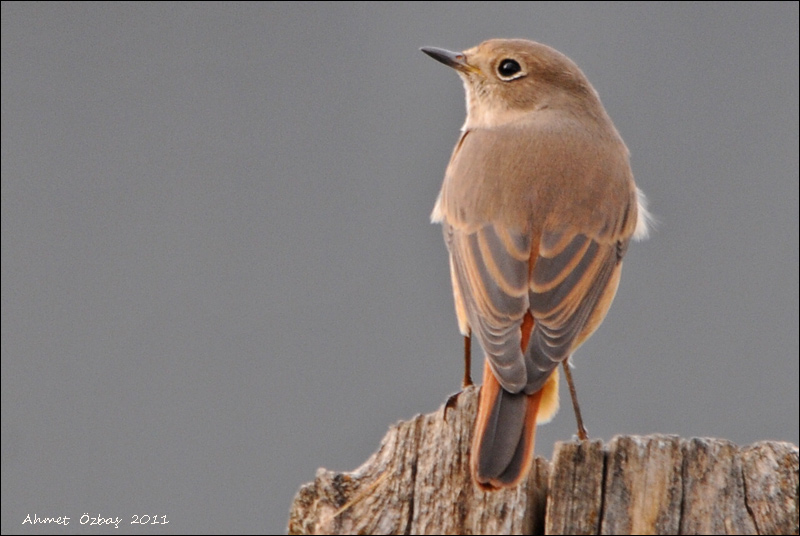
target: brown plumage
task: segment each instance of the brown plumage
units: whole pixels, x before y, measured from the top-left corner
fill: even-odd
[[[445,178],[432,215],[433,222],[441,222],[450,257],[451,275],[459,328],[465,336],[471,330],[485,351],[486,361],[471,456],[471,468],[475,482],[484,490],[516,485],[526,475],[532,462],[536,423],[549,420],[558,409],[558,366],[600,325],[616,293],[623,258],[631,237],[644,237],[647,232],[647,213],[631,172],[627,148],[604,109],[595,90],[577,66],[564,55],[544,45],[526,40],[491,40],[461,53],[425,47],[422,51],[455,69],[465,82],[468,115],[445,174]]]

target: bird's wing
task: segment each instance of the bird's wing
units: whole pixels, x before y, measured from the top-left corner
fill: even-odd
[[[460,324],[468,324],[484,349],[493,371],[503,388],[513,393],[523,390],[529,393],[541,388],[553,368],[596,328],[605,313],[615,290],[622,256],[635,223],[635,189],[620,205],[620,212],[586,222],[568,215],[564,223],[557,218],[543,218],[541,225],[534,222],[538,211],[557,210],[559,205],[548,197],[563,182],[547,175],[548,168],[560,173],[580,172],[597,166],[563,167],[551,156],[553,150],[532,136],[523,136],[513,129],[473,132],[465,133],[454,151],[432,218],[442,221],[450,255],[451,272]],[[529,310],[535,323],[525,354],[521,348],[523,320]],[[497,177],[496,169],[512,170],[511,176]],[[631,211],[634,224],[627,223]],[[550,158],[550,168],[543,160]]]
[[[544,384],[551,370],[568,357],[599,325],[608,310],[617,288],[621,266],[627,240],[608,241],[602,237],[590,237],[581,233],[565,231],[544,231],[538,253],[533,265],[530,281],[529,306],[535,322],[525,356],[527,376],[526,392],[535,392]]]
[[[454,292],[463,302],[463,312],[469,325],[486,353],[494,372],[505,389],[511,392],[518,392],[526,386],[527,375],[521,347],[521,325],[529,304],[528,268],[530,252],[530,237],[509,231],[500,226],[488,224],[473,232],[465,232],[460,229],[450,227],[452,235],[450,247]]]

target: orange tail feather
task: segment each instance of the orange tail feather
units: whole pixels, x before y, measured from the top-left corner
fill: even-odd
[[[475,482],[481,489],[490,490],[515,486],[527,475],[533,462],[536,425],[536,419],[543,391],[528,395],[523,393],[513,394],[503,389],[495,377],[487,361],[484,370],[484,382],[481,389],[479,407],[473,439],[471,461],[471,471]]]

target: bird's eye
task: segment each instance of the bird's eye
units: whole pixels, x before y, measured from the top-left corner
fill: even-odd
[[[516,61],[512,59],[503,59],[498,63],[497,71],[500,77],[504,79],[511,79],[521,72],[521,68],[520,64]]]

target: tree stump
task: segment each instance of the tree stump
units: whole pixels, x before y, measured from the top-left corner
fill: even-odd
[[[424,415],[393,425],[377,450],[361,467],[348,474],[318,469],[315,482],[303,485],[291,505],[288,534],[741,534],[798,534],[798,448],[788,443],[765,441],[741,449],[727,440],[700,438],[686,439],[665,435],[615,437],[607,446],[599,440],[557,443],[552,464],[539,457],[527,479],[515,488],[485,493],[472,484],[469,468],[469,453],[479,388],[471,386],[460,395],[454,408]]]

